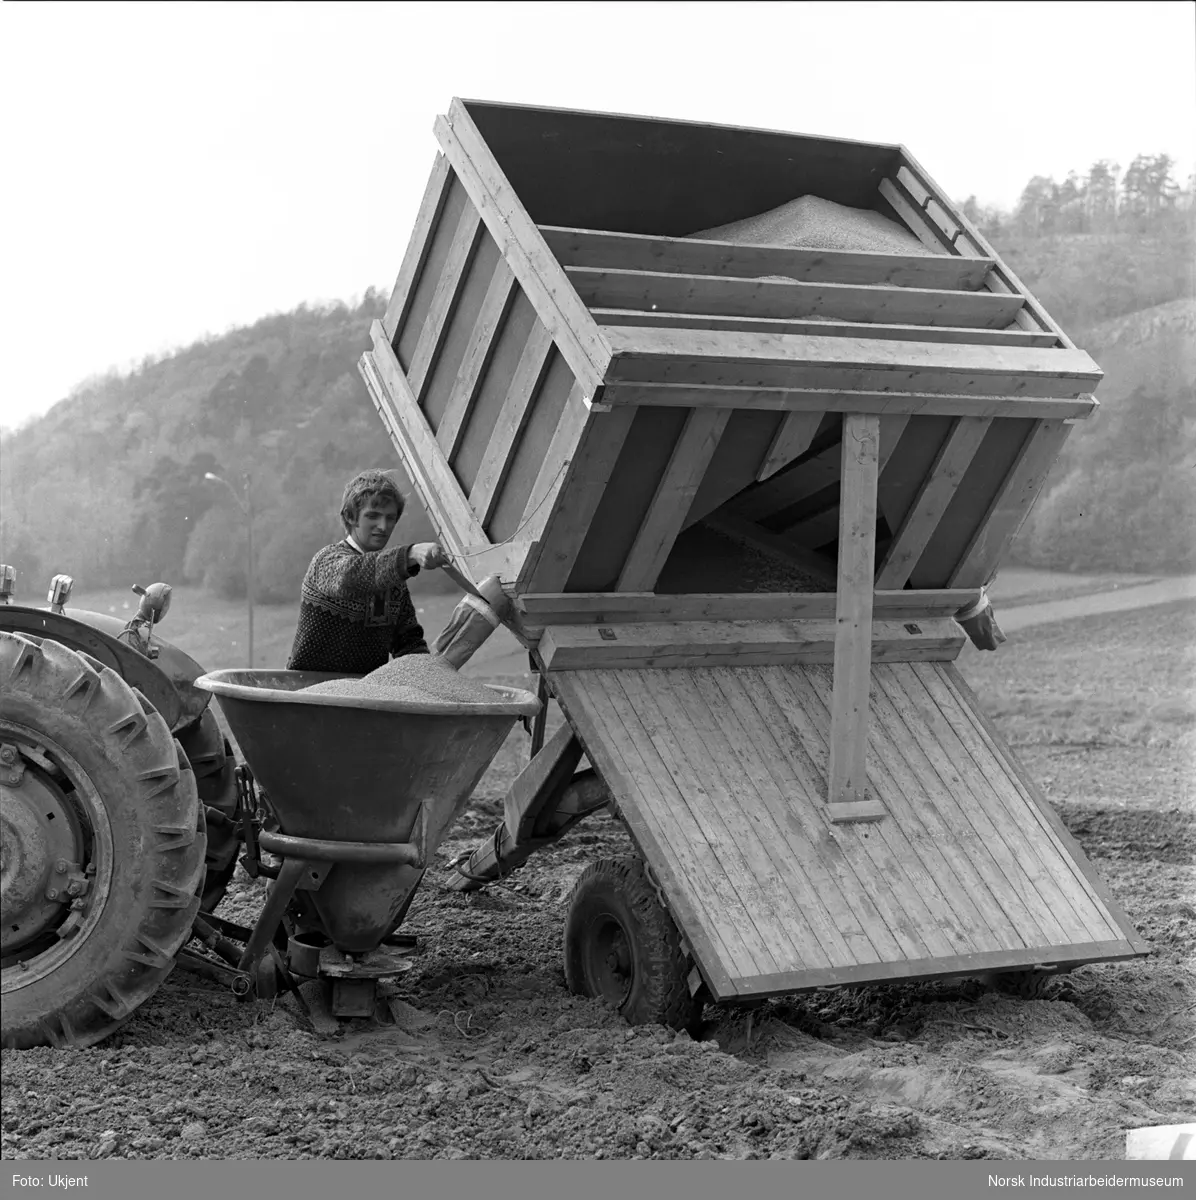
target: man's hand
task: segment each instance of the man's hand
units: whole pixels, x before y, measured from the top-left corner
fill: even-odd
[[[408,556],[409,566],[425,569],[432,569],[442,567],[449,563],[449,557],[438,542],[412,544]]]

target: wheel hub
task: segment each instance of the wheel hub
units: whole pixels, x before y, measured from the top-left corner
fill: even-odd
[[[633,973],[633,962],[629,940],[620,923],[612,917],[606,920],[595,930],[591,974],[598,993],[617,1004],[621,1004],[630,991]]]
[[[72,903],[86,892],[86,880],[79,865],[85,849],[77,819],[57,786],[39,767],[22,758],[27,769],[15,775],[16,784],[0,784],[0,952],[5,957],[63,924]]]

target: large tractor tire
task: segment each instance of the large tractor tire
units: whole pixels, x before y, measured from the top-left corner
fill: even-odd
[[[566,984],[574,994],[605,999],[631,1024],[662,1023],[678,1030],[693,1031],[701,1017],[701,1001],[691,995],[688,983],[689,963],[681,944],[681,935],[638,858],[603,859],[584,870],[571,895],[565,924],[564,957]]]
[[[200,902],[206,840],[203,812],[187,759],[155,708],[108,667],[50,640],[0,632],[0,798],[3,823],[0,1036],[5,1047],[92,1045],[110,1034],[152,995],[174,966],[174,954],[187,939]]]
[[[235,872],[240,843],[234,818],[237,806],[237,790],[235,774],[235,759],[231,747],[222,732],[214,712],[208,707],[197,722],[180,733],[179,740],[193,771],[200,801],[205,810],[207,833],[207,848],[205,858],[206,875],[202,893],[201,910],[210,913],[219,905]]]

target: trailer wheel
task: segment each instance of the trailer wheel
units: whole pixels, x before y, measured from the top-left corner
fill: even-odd
[[[219,905],[235,872],[240,841],[234,819],[237,806],[237,789],[235,775],[235,760],[232,749],[222,732],[214,712],[209,706],[203,713],[199,721],[180,733],[179,740],[194,773],[200,803],[206,809],[207,845],[205,860],[206,873],[200,910],[211,913]]]
[[[0,798],[3,818],[0,1039],[5,1047],[93,1045],[115,1030],[154,992],[173,967],[175,952],[190,934],[204,875],[205,823],[189,763],[165,721],[145,697],[96,660],[49,640],[0,632]]]
[[[690,995],[688,981],[689,965],[677,927],[661,903],[639,858],[605,859],[586,867],[572,892],[565,924],[564,959],[566,982],[573,993],[603,999],[617,1008],[630,1024],[660,1023],[688,1031],[696,1025],[701,1013],[701,1003]]]

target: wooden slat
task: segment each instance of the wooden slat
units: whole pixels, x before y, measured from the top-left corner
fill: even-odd
[[[670,835],[675,830],[672,804],[676,787],[669,782],[663,792],[642,757],[635,740],[628,736],[614,703],[592,675],[582,682],[566,674],[555,679],[555,695],[586,748],[586,753],[613,795],[617,811],[666,891],[670,910],[691,946],[716,997],[725,998],[737,994],[727,969],[734,966],[733,950],[739,945],[733,925],[703,922],[704,911],[693,889],[699,880],[703,880],[709,864],[697,862],[689,852],[686,839],[680,839],[677,854],[670,854]]]
[[[989,329],[937,325],[877,324],[860,321],[841,321],[828,318],[795,319],[791,320],[745,316],[644,311],[595,307],[591,311],[601,328],[629,325],[703,329],[813,336],[838,336],[903,341],[956,342],[1014,347],[1056,347],[1059,343],[1057,336],[1038,327]]]
[[[768,518],[834,485],[840,480],[841,443],[836,442],[788,470],[740,494],[728,503],[727,509],[744,520],[755,521]],[[816,413],[820,420],[824,414]]]
[[[584,388],[587,405],[592,402],[602,383],[610,356],[610,348],[520,201],[496,163],[463,103],[454,99],[447,117],[436,118],[435,135],[524,292],[528,294],[538,315]]]
[[[963,556],[947,582],[952,587],[982,586],[991,580],[1011,543],[1027,517],[1071,429],[1070,423],[1060,420],[1042,420],[1029,435],[1015,466],[998,492]]]
[[[905,196],[931,221],[936,224],[956,253],[969,258],[987,257],[978,242],[971,234],[968,226],[947,202],[931,188],[925,185],[905,164],[897,169],[895,183]]]
[[[520,519],[520,531],[523,536],[534,540],[539,537],[551,515],[555,499],[559,494],[589,416],[589,411],[584,400],[584,385],[576,382],[567,399]]]
[[[565,721],[546,742],[510,785],[504,798],[504,826],[517,843],[531,836],[535,820],[546,806],[557,798],[558,792],[577,768],[584,752],[569,723]]]
[[[956,738],[960,757],[967,756],[977,771],[988,783],[1001,808],[994,808],[994,818],[1004,817],[1004,824],[1017,830],[1023,841],[1025,853],[1032,856],[1041,867],[1041,878],[1050,893],[1043,898],[1053,901],[1056,912],[1066,912],[1072,929],[1084,929],[1089,938],[1099,941],[1118,936],[1120,931],[1108,918],[1069,850],[1032,800],[1024,794],[1006,768],[1002,758],[984,738],[943,676],[934,671],[923,672],[914,664],[910,673],[920,683]]]
[[[451,463],[459,447],[460,439],[492,352],[496,336],[509,309],[514,287],[514,278],[505,262],[499,257],[471,335],[460,368],[453,382],[443,416],[436,429],[436,438],[447,460]]]
[[[881,819],[886,814],[882,804],[868,794],[866,766],[869,708],[872,615],[879,445],[879,426],[877,417],[851,414],[844,416],[842,438],[834,679],[828,776],[828,798],[832,821]],[[843,802],[853,805],[849,811],[835,807]]]
[[[678,786],[694,823],[715,854],[749,918],[751,928],[740,932],[753,937],[773,963],[809,964],[815,956],[795,942],[788,922],[777,921],[775,913],[793,908],[792,897],[742,810],[745,783],[741,778],[728,783],[701,733],[712,722],[702,721],[700,701],[697,713],[689,711],[686,703],[695,694],[686,685],[686,671],[665,679],[660,672],[635,672],[618,676],[630,708],[637,714]]]
[[[387,427],[409,477],[419,490],[424,505],[448,546],[459,552],[466,546],[486,544],[488,539],[462,492],[460,485],[445,460],[400,368],[381,322],[376,320],[371,328],[374,350],[363,355],[364,376],[375,404]]]
[[[902,186],[894,179],[885,178],[879,182],[879,191],[901,220],[922,243],[938,254],[956,255],[961,253],[937,225],[928,219]]]
[[[773,475],[784,466],[801,456],[809,447],[822,420],[823,414],[819,412],[793,412],[784,417],[756,475],[757,481],[762,481]]]
[[[946,934],[944,926],[951,924],[946,905],[895,819],[876,822],[869,811],[879,804],[880,791],[873,788],[877,799],[856,803],[846,810],[836,806],[831,817],[856,816],[870,823],[871,829],[852,829],[842,820],[833,825],[835,844],[854,865],[858,876],[868,881],[878,911],[901,948],[903,957],[916,959],[930,954],[949,955],[972,948],[967,938],[959,936],[958,943]],[[825,679],[825,697],[814,685],[827,675],[825,667],[762,671],[773,696],[800,738],[804,750],[824,776],[829,771],[832,680]]]
[[[640,591],[652,588],[680,530],[698,487],[706,471],[730,416],[728,411],[700,410],[689,415],[635,538],[620,575],[617,586],[618,591]]]
[[[417,215],[415,227],[413,231],[383,318],[383,326],[391,343],[405,322],[415,285],[431,245],[432,233],[439,218],[452,181],[448,160],[441,154],[437,154]]]
[[[470,504],[483,526],[488,525],[516,443],[530,414],[537,390],[543,381],[553,349],[552,337],[538,320],[532,328],[491,433],[469,496]]]
[[[545,626],[537,648],[546,669],[557,671],[645,668],[685,668],[737,664],[830,663],[834,660],[836,625],[834,620],[693,622],[622,622],[609,626],[577,623]],[[961,628],[950,618],[920,618],[916,623],[882,619],[860,627],[859,640],[875,662],[949,660],[956,658],[966,639]]]
[[[547,591],[563,591],[595,512],[602,499],[634,416],[634,410],[625,409],[618,412],[591,414],[579,437],[557,493],[557,503],[542,532],[538,544],[520,576],[519,587]]]
[[[859,251],[840,251],[801,247],[736,244],[689,238],[675,238],[548,226],[539,227],[546,242],[563,266],[580,266],[603,269],[648,269],[699,275],[763,276],[779,274],[798,281],[871,284],[978,291],[992,261]]]
[[[650,382],[747,388],[824,388],[834,391],[902,390],[972,395],[1072,398],[1090,390],[1102,374],[1084,351],[917,342],[892,342],[855,338],[828,338],[712,331],[623,327],[607,329],[614,356],[607,374],[607,382]]]
[[[973,777],[965,763],[952,758],[943,745],[939,725],[941,720],[908,691],[906,675],[879,663],[873,672],[877,687],[884,690],[908,727],[918,731],[917,752],[924,756],[958,810],[961,826],[958,835],[976,843],[978,860],[983,864],[995,898],[1012,919],[1025,944],[1047,945],[1070,940],[1063,935],[1063,930],[1021,866],[1017,854],[1004,839],[1009,831],[998,829],[990,818],[991,796],[984,782]]]
[[[876,574],[875,587],[885,589],[899,589],[906,583],[960,484],[991,423],[988,418],[959,418],[939,452],[925,480],[888,549]]]
[[[876,321],[895,324],[1001,329],[1009,325],[1022,305],[1022,297],[1013,294],[1001,295],[986,291],[968,292],[901,287],[799,282],[772,278],[748,279],[725,276],[689,275],[639,270],[605,270],[572,266],[565,271],[580,297],[591,308],[660,311],[785,319],[819,316],[846,321]]]
[[[754,523],[739,517],[731,512],[717,512],[704,518],[705,525],[717,532],[742,542],[758,550],[795,566],[807,574],[833,585],[836,579],[836,568],[833,560],[812,552],[782,536],[773,534]]]
[[[1026,417],[1037,419],[1085,418],[1097,408],[1097,403],[1089,394],[1070,398],[1026,398],[943,392],[872,391],[847,388],[750,387],[634,382],[608,384],[603,393],[604,403],[614,408],[667,406],[723,408],[768,411],[817,411],[823,413],[861,412],[882,415],[940,414],[951,416]]]
[[[686,517],[684,528],[689,528],[716,510],[742,489],[751,485],[783,418],[783,413],[733,411],[728,421],[727,427]]]
[[[701,801],[705,798],[685,786],[676,769],[676,750],[668,743],[668,731],[648,716],[650,709],[638,678],[615,672],[604,674],[598,684],[608,699],[610,710],[622,722],[625,742],[634,746],[647,772],[651,774],[661,795],[667,798],[668,814],[654,808],[654,814],[668,831],[668,844],[673,853],[702,865],[701,874],[691,877],[690,886],[698,907],[706,912],[707,923],[716,925],[729,954],[729,966],[738,978],[756,975],[773,956],[756,931],[752,916],[752,905],[760,901],[749,889],[746,899],[724,867],[723,846]]]
[[[1011,750],[986,713],[979,699],[953,664],[946,664],[939,675],[960,699],[962,709],[968,715],[1006,769],[1008,774],[1019,783],[1024,795],[1078,864],[1093,893],[1102,901],[1122,936],[1132,943],[1137,952],[1147,953],[1150,945],[1143,939],[1116,900],[1108,886],[1084,855],[1080,846],[1021,761]]]
[[[650,593],[531,593],[519,595],[514,603],[525,620],[540,624],[615,624],[658,620],[668,622],[732,620],[834,620],[836,601],[835,593],[746,593],[661,595]],[[893,591],[874,591],[873,606],[876,619],[900,620],[917,618],[947,617],[975,602],[979,589],[921,590],[904,589]]]
[[[422,402],[426,385],[445,336],[470,263],[478,245],[482,227],[477,210],[467,203],[463,209],[434,292],[428,314],[421,331],[407,374],[408,383],[417,400]]]

